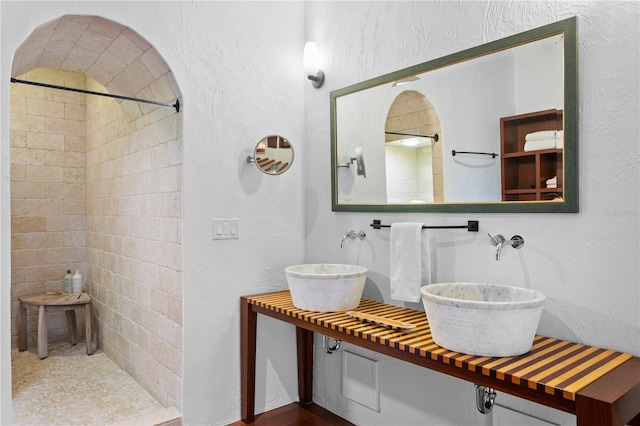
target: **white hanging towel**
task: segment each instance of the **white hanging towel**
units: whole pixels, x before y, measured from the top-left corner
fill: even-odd
[[[405,222],[392,224],[390,234],[390,279],[391,295],[393,299],[411,302],[420,302],[421,298],[420,289],[422,285],[430,284],[431,266],[429,240],[422,229],[423,223]]]

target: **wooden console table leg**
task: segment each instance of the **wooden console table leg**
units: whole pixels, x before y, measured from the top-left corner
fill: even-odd
[[[255,384],[256,362],[256,341],[257,319],[257,313],[251,309],[251,305],[245,298],[241,298],[241,340],[240,344],[241,348],[241,420],[245,423],[252,423],[255,419]]]
[[[576,395],[576,413],[578,426],[609,426],[640,425],[640,358],[633,358],[581,390]]]
[[[21,301],[19,306],[18,321],[18,350],[23,351],[27,349],[27,308]]]
[[[298,388],[300,403],[307,404],[312,403],[313,377],[313,348],[314,332],[298,327],[296,327],[297,351]]]

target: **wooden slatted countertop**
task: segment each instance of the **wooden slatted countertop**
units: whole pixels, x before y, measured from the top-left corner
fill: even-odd
[[[633,355],[536,335],[531,351],[521,356],[498,358],[473,356],[447,350],[435,344],[432,339],[428,322],[424,312],[363,299],[356,310],[366,313],[415,324],[416,328],[409,332],[389,330],[379,326],[358,321],[342,312],[330,313],[311,312],[298,309],[293,306],[289,291],[278,292],[246,297],[247,302],[260,308],[350,336],[411,354],[506,382],[513,386],[519,386],[547,394],[551,397],[574,401],[576,393],[633,357]]]

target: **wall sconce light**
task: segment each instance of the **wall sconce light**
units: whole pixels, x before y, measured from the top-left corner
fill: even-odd
[[[323,72],[320,68],[318,62],[318,57],[317,44],[314,42],[306,42],[305,45],[303,55],[303,64],[305,73],[307,77],[311,81],[314,88],[318,88],[322,86],[325,78]]]

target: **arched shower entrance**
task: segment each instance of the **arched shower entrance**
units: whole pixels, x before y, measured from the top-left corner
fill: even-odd
[[[441,123],[435,108],[426,96],[415,90],[407,90],[399,94],[390,106],[385,123],[385,155],[387,190],[387,201],[391,203],[407,204],[412,203],[444,203],[443,144],[443,135]],[[438,139],[427,137],[416,137],[420,135],[437,135]]]
[[[18,296],[62,289],[62,279],[67,269],[80,269],[86,279],[86,290],[92,296],[99,346],[117,364],[124,369],[164,405],[182,409],[182,127],[180,115],[175,108],[18,83],[11,84],[12,324],[16,321]],[[67,15],[46,23],[35,29],[16,51],[12,66],[12,78],[95,92],[102,92],[172,104],[181,96],[171,70],[154,47],[132,29],[100,17]],[[62,338],[63,324],[58,331],[53,320],[50,329],[51,339]],[[29,338],[33,343],[36,334],[32,328]]]

